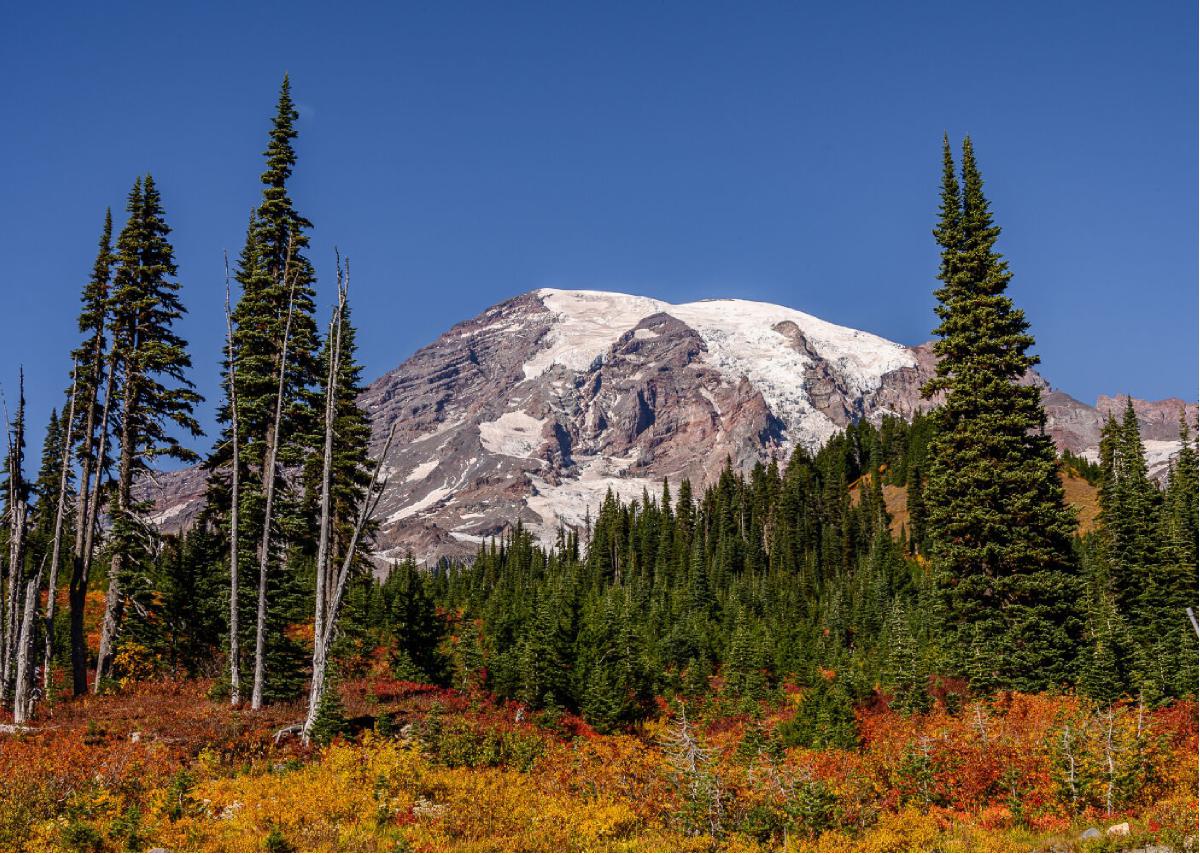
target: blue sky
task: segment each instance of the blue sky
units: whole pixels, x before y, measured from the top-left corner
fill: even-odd
[[[331,299],[334,245],[352,258],[354,308],[367,377],[375,378],[456,322],[516,293],[547,285],[622,290],[678,301],[727,295],[781,303],[909,344],[930,338],[936,251],[930,232],[936,212],[941,133],[972,134],[1015,277],[1010,292],[1032,321],[1047,378],[1086,402],[1100,393],[1197,396],[1197,8],[1191,3],[703,3],[301,3],[77,3],[9,5],[0,28],[0,247],[6,318],[0,338],[0,381],[11,401],[18,363],[25,363],[34,440],[66,384],[79,290],[90,268],[105,205],[120,211],[134,176],[151,170],[159,184],[176,245],[198,388],[209,398],[200,415],[211,426],[223,322],[222,250],[236,254],[258,187],[265,136],[281,76],[288,70],[302,112],[293,197],[311,221],[324,308]]]

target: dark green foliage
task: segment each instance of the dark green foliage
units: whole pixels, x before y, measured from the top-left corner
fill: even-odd
[[[1092,486],[1099,487],[1103,477],[1103,467],[1098,463],[1073,453],[1068,449],[1064,449],[1060,455],[1065,469],[1073,472],[1086,480]]]
[[[778,733],[781,744],[786,747],[798,746],[817,749],[834,748],[850,749],[858,747],[859,741],[850,695],[840,681],[819,675],[814,680],[814,685],[804,695],[794,717],[780,726]]]
[[[1100,489],[1100,519],[1103,527],[1102,548],[1110,585],[1120,609],[1125,614],[1152,617],[1153,604],[1147,601],[1154,598],[1159,546],[1156,525],[1161,497],[1147,475],[1144,449],[1132,403],[1128,398],[1121,423],[1110,417],[1103,428],[1100,449],[1101,484]]]
[[[199,427],[191,411],[201,399],[184,373],[192,366],[186,343],[173,329],[185,311],[178,297],[180,286],[174,279],[177,270],[159,193],[151,175],[135,183],[129,198],[129,218],[118,239],[111,299],[113,346],[122,382],[120,390],[123,440],[128,442],[137,469],[146,469],[150,461],[166,457],[188,462],[198,457],[170,432],[177,427],[194,437],[199,435]]]
[[[63,830],[60,835],[61,843],[66,851],[81,852],[102,852],[103,838],[93,825],[80,819],[73,819]]]
[[[293,700],[302,693],[307,679],[306,670],[311,661],[308,645],[299,639],[293,628],[312,621],[312,597],[313,561],[294,548],[286,557],[284,563],[270,574],[268,581],[267,643],[265,656],[266,664],[263,697],[265,703]]]
[[[48,552],[52,542],[59,497],[63,458],[67,427],[67,414],[65,410],[61,417],[53,410],[46,429],[38,476],[31,489],[35,502],[31,526],[31,545],[35,553],[42,554]],[[66,515],[62,541],[64,545],[69,544],[73,533],[71,512],[74,495],[72,472],[68,471],[68,490],[64,498]]]
[[[302,688],[305,653],[287,634],[287,627],[308,612],[306,583],[315,551],[313,503],[283,477],[284,467],[304,465],[318,444],[317,389],[322,376],[315,311],[315,272],[306,255],[310,222],[296,211],[287,186],[297,160],[293,144],[297,114],[285,76],[269,136],[261,202],[252,213],[243,249],[233,272],[242,292],[233,309],[233,337],[239,428],[240,549],[243,586],[239,595],[242,651],[254,650],[256,571],[265,513],[265,488],[271,478],[276,480],[267,594],[266,679],[275,685],[264,693],[264,699],[292,698]],[[210,471],[205,524],[228,533],[231,442],[228,365],[224,364],[222,386],[226,396],[217,416],[225,429],[205,464]],[[286,332],[287,340],[279,437],[274,434],[274,418]],[[266,472],[268,448],[277,447],[276,472]],[[351,356],[345,368],[356,379],[358,369]],[[348,449],[358,449],[358,435],[350,433]],[[284,556],[281,543],[293,545]]]
[[[928,511],[928,534],[939,586],[944,593],[951,632],[955,633],[956,671],[971,675],[974,687],[984,691],[999,685],[1035,691],[1071,682],[1080,623],[1074,611],[1079,591],[1076,561],[1071,544],[1075,529],[1074,513],[1064,504],[1055,449],[1044,432],[1046,419],[1037,387],[1018,382],[1038,360],[1028,352],[1034,343],[1024,315],[1005,293],[1011,275],[995,246],[1001,230],[994,225],[969,138],[963,144],[961,189],[947,140],[945,144],[941,219],[934,233],[942,250],[934,350],[941,360],[925,394],[945,393],[945,400],[934,412],[935,430],[930,447],[924,498]],[[973,669],[963,654],[975,655]]]
[[[192,409],[201,399],[186,376],[191,364],[186,341],[175,332],[175,324],[184,314],[173,251],[158,189],[150,175],[135,182],[127,207],[129,216],[117,240],[110,302],[111,357],[119,383],[114,394],[119,400],[116,437],[119,454],[115,504],[110,505],[112,570],[118,577],[121,602],[114,617],[128,617],[121,644],[154,633],[154,591],[149,576],[155,533],[142,514],[143,505],[132,497],[133,479],[164,457],[188,462],[198,457],[174,435],[177,428],[195,437],[201,433]]]
[[[909,477],[907,498],[909,515],[909,549],[912,554],[924,554],[928,551],[927,522],[927,512],[924,499],[924,490],[922,474],[919,466],[914,466]]]
[[[162,657],[166,670],[173,675],[211,676],[215,669],[223,635],[227,632],[227,581],[222,571],[221,557],[222,543],[212,532],[202,528],[193,528],[179,535],[165,537],[155,564],[155,584],[162,629]]]
[[[888,660],[885,672],[885,682],[893,688],[892,708],[907,714],[927,711],[930,705],[928,690],[928,670],[924,666],[908,618],[898,600],[890,613],[886,628],[888,643]]]
[[[329,685],[322,695],[315,720],[310,733],[311,740],[318,745],[326,745],[338,736],[346,735],[348,728],[347,719],[340,693],[336,685]]]
[[[266,838],[263,845],[264,851],[274,853],[290,853],[296,851],[295,847],[290,843],[278,829],[273,829]]]
[[[811,837],[817,837],[823,832],[836,826],[839,806],[837,795],[826,782],[817,780],[804,782],[799,788],[794,798],[790,800],[787,806],[788,813],[792,819],[792,824],[799,833]]]
[[[1133,404],[1128,400],[1121,421],[1110,417],[1103,429],[1100,450],[1100,529],[1085,540],[1082,551],[1088,582],[1085,606],[1088,616],[1087,657],[1080,681],[1082,689],[1099,700],[1110,701],[1122,697],[1137,697],[1149,704],[1195,692],[1197,665],[1194,635],[1186,617],[1186,608],[1196,604],[1196,543],[1197,463],[1190,427],[1181,420],[1182,449],[1170,467],[1165,490],[1160,490],[1147,475],[1142,443]]]
[[[410,558],[395,565],[385,581],[378,586],[377,607],[374,625],[378,631],[377,637],[389,649],[393,673],[401,679],[419,682],[441,682],[446,679],[448,666],[440,647],[446,631],[445,623],[438,617],[433,599],[428,592],[429,575],[418,569],[414,561]]]

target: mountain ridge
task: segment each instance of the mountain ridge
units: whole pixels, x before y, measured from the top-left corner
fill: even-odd
[[[382,469],[390,481],[381,502],[377,555],[385,562],[411,552],[420,560],[472,556],[480,544],[519,520],[549,542],[561,527],[583,525],[610,489],[625,500],[657,494],[665,477],[674,486],[685,477],[701,488],[729,461],[742,470],[773,459],[783,462],[797,445],[813,451],[835,432],[862,418],[877,420],[888,414],[909,418],[937,403],[921,399],[919,389],[937,365],[929,343],[909,347],[786,307],[752,301],[716,299],[681,304],[607,291],[541,289],[512,297],[456,325],[368,386],[359,400],[373,423],[372,452],[379,453],[391,423],[397,422],[396,438]],[[1095,407],[1083,404],[1031,371],[1022,381],[1040,387],[1047,412],[1047,432],[1059,447],[1087,455],[1094,451],[1105,416],[1125,400],[1102,396]],[[155,502],[155,521],[167,529],[188,525],[203,501],[203,473],[185,469],[143,492]],[[1176,448],[1180,405],[1195,425],[1196,405],[1170,400],[1135,403],[1152,466],[1161,471]]]

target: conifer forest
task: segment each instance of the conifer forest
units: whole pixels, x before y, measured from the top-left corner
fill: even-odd
[[[1179,414],[1180,447],[1162,477],[1151,476],[1133,402],[1104,423],[1098,461],[1055,449],[1038,387],[1020,381],[1038,362],[1029,320],[1008,294],[1010,272],[973,140],[945,138],[923,166],[941,168],[928,208],[940,264],[929,272],[936,371],[920,392],[930,405],[912,418],[858,419],[819,446],[747,468],[730,462],[709,484],[667,480],[634,500],[611,491],[580,526],[562,526],[551,543],[515,519],[465,560],[381,559],[374,548],[388,449],[401,440],[359,406],[365,383],[358,348],[350,258],[318,270],[308,217],[292,197],[302,149],[290,81],[285,76],[269,124],[258,196],[239,250],[225,258],[225,323],[204,342],[184,341],[177,324],[187,311],[172,242],[170,175],[135,176],[123,205],[94,212],[99,237],[92,269],[80,271],[79,309],[62,314],[76,341],[58,407],[46,414],[27,409],[24,386],[6,390],[0,612],[0,850],[154,851],[848,851],[1197,850],[1197,426]],[[184,465],[204,473],[204,510],[180,531],[160,527],[143,484]],[[217,435],[202,435],[193,353],[221,348]],[[47,420],[40,452],[25,440],[32,419]],[[1091,498],[1089,509],[1067,499],[1070,488]]]

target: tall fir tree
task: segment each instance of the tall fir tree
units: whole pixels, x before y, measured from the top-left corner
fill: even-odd
[[[1102,431],[1100,454],[1101,458],[1100,515],[1103,551],[1111,587],[1119,609],[1126,618],[1143,617],[1146,610],[1154,608],[1147,599],[1152,600],[1158,549],[1157,517],[1160,500],[1158,491],[1148,476],[1144,449],[1132,401],[1128,397],[1120,423],[1110,416]]]
[[[32,523],[31,544],[38,554],[45,554],[49,550],[54,531],[62,472],[63,448],[67,438],[67,414],[65,410],[60,417],[58,410],[52,410],[45,432],[38,474],[32,488],[35,501]],[[69,491],[66,500],[73,499]]]
[[[941,392],[946,396],[935,412],[936,431],[931,443],[925,496],[932,554],[960,655],[959,668],[965,671],[964,651],[980,650],[987,665],[974,679],[981,691],[999,684],[1032,691],[1068,683],[1073,675],[1073,661],[1080,625],[1075,613],[1077,574],[1072,547],[1075,513],[1064,504],[1055,451],[1044,431],[1046,418],[1037,387],[1019,382],[1038,359],[1028,353],[1034,342],[1023,314],[1005,293],[1012,274],[995,247],[1001,229],[994,225],[969,137],[963,144],[961,190],[948,140],[944,141],[941,219],[934,234],[942,250],[934,349],[939,359],[936,375],[923,390],[928,397]]]
[[[282,474],[285,467],[303,465],[315,439],[315,389],[321,376],[315,315],[315,272],[307,257],[309,221],[298,213],[287,188],[296,163],[295,140],[298,115],[291,97],[290,80],[285,75],[269,135],[261,201],[253,212],[235,274],[242,292],[233,310],[232,351],[236,366],[236,394],[239,425],[239,535],[243,541],[241,567],[254,567],[265,561],[268,571],[263,599],[267,623],[264,657],[277,660],[266,666],[279,690],[265,693],[278,699],[288,686],[299,686],[298,673],[281,674],[278,669],[294,670],[300,660],[291,641],[282,635],[284,605],[277,600],[293,601],[300,585],[298,566],[288,564],[282,547],[285,542],[304,543],[311,539],[311,514],[306,514],[302,496],[290,490]],[[227,527],[229,508],[229,423],[232,415],[227,394],[217,418],[225,428],[207,463],[212,472],[208,492],[209,517],[216,524]],[[255,650],[256,622],[253,607],[244,610],[242,649]],[[270,534],[264,546],[265,499],[270,481],[274,493]],[[247,597],[256,589],[256,572],[245,587]],[[276,429],[275,410],[281,400],[281,417]],[[228,391],[228,359],[223,387]],[[262,701],[262,685],[256,694]]]
[[[110,671],[127,599],[146,595],[143,572],[148,558],[147,528],[132,490],[135,477],[163,457],[189,462],[197,457],[174,433],[179,429],[196,438],[201,433],[192,409],[201,399],[185,373],[191,366],[186,341],[175,332],[174,325],[184,314],[173,251],[158,189],[149,175],[137,181],[129,196],[128,219],[118,239],[111,301],[113,358],[119,380],[118,442],[119,460],[114,503],[112,507],[112,555],[94,687],[97,691]],[[145,603],[139,603],[134,613],[143,618],[147,611]]]

